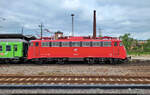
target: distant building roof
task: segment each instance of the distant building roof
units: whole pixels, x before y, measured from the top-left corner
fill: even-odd
[[[0,34],[0,39],[18,39],[16,38],[20,39],[24,39],[27,40],[27,41],[36,39],[36,37],[31,35],[27,35],[17,34]]]
[[[141,44],[147,43],[147,40],[138,40],[138,43]]]
[[[56,34],[63,34],[63,32],[58,31],[56,32],[54,33]]]

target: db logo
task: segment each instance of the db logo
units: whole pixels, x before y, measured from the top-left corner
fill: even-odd
[[[0,55],[4,55],[4,53],[0,53]]]
[[[78,51],[77,47],[76,49],[75,47],[74,51]]]

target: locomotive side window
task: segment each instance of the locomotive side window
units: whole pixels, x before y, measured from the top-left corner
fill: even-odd
[[[81,47],[80,42],[72,42],[71,45],[73,47],[80,47],[80,45]]]
[[[120,46],[123,46],[123,44],[124,43],[120,42]]]
[[[37,42],[36,41],[35,46],[39,46],[39,43]]]
[[[42,42],[42,47],[49,47],[49,42]]]
[[[61,46],[64,47],[70,47],[70,42],[61,42]]]
[[[43,48],[44,46],[45,48],[45,42],[41,42]]]
[[[6,51],[11,51],[11,46],[10,45],[6,45]]]
[[[82,47],[90,47],[91,46],[91,42],[82,42]]]
[[[118,46],[117,42],[114,42],[114,46]]]
[[[102,42],[92,42],[92,46],[94,47],[98,47],[102,46]]]
[[[0,51],[3,51],[1,44],[0,46]]]
[[[51,47],[60,47],[60,42],[51,42]]]
[[[105,42],[107,41],[103,42],[103,46],[106,47],[111,47],[111,42],[107,42],[109,41]]]

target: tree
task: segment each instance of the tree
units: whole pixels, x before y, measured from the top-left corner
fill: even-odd
[[[143,45],[143,50],[146,52],[150,52],[150,39],[148,39],[146,44],[145,42]]]
[[[130,35],[131,34],[127,33],[122,36],[119,37],[121,38],[123,43],[127,50],[131,50],[133,48],[131,47],[134,41],[134,39],[130,37]]]

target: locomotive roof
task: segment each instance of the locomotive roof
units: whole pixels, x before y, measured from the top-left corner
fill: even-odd
[[[0,39],[0,42],[28,42],[26,40],[20,39]]]
[[[40,42],[40,41],[44,42],[51,41],[122,41],[118,38],[114,37],[98,37],[95,39],[94,39],[90,37],[82,37],[79,36],[75,37],[65,37],[57,39],[44,39],[40,40],[42,39],[32,40],[32,42],[38,42],[36,41]]]
[[[28,41],[31,40],[35,40],[37,38],[35,36],[29,35],[15,34],[0,34],[0,39],[24,39]]]
[[[59,39],[55,40],[30,40],[33,42],[42,42],[55,41],[63,41],[61,42],[66,41],[120,41],[122,40],[116,39],[85,39],[87,40],[83,39],[77,40],[73,39],[75,40],[65,39]]]

